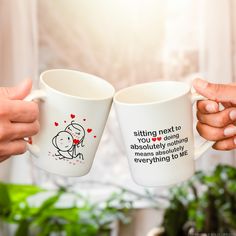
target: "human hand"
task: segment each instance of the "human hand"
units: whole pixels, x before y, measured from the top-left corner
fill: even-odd
[[[32,80],[25,80],[20,84],[16,87],[0,87],[0,162],[8,158],[12,155],[23,154],[26,150],[26,142],[23,138],[28,137],[35,135],[39,131],[38,112],[39,114],[38,105],[34,102],[28,102],[23,100],[30,92],[32,85]]]
[[[200,101],[197,104],[197,119],[198,117],[197,129],[200,135],[207,140],[216,141],[216,142],[213,146],[214,149],[221,150],[231,150],[236,148],[236,90],[236,84],[218,84],[208,83],[207,81],[199,79],[195,79],[193,83],[194,87],[198,93],[209,99],[210,100]],[[219,102],[224,106],[224,110],[220,111],[219,108]]]

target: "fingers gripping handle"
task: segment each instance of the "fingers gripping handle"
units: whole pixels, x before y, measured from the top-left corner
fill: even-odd
[[[36,99],[41,99],[39,100],[44,101],[46,99],[46,95],[44,91],[42,90],[36,90],[32,91],[24,100],[27,101],[32,101]],[[40,150],[38,146],[34,144],[34,145],[27,143],[27,148],[30,152],[30,153],[36,157],[38,157],[38,154]]]
[[[210,148],[212,147],[215,142],[211,141],[206,141],[198,147],[195,147],[194,152],[194,159],[196,160],[204,153]],[[192,93],[191,102],[192,100],[192,106],[196,101],[203,100],[207,100],[207,98],[206,98],[201,95],[197,93]]]
[[[207,98],[195,92],[196,93],[192,93],[191,96],[192,105],[194,105],[194,103],[200,100],[207,100]]]
[[[39,89],[40,90],[34,90],[23,100],[28,101],[32,101],[36,99],[40,99],[40,100],[44,101],[46,97],[46,95],[44,91]]]

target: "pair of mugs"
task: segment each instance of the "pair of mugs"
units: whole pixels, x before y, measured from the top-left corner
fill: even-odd
[[[190,87],[185,83],[173,81],[166,81],[140,84],[120,90],[116,94],[112,85],[99,77],[73,70],[56,69],[43,72],[40,77],[40,90],[34,90],[25,100],[30,101],[39,99],[40,116],[39,120],[41,128],[39,133],[32,138],[32,142],[28,146],[34,164],[40,168],[53,173],[65,176],[82,176],[88,173],[91,168],[109,113],[113,99],[118,118],[132,176],[136,183],[145,186],[159,186],[173,184],[187,179],[194,174],[194,160],[210,147],[213,143],[206,141],[200,148],[194,149],[192,110],[192,104],[196,101],[204,98],[199,95],[190,93]]]

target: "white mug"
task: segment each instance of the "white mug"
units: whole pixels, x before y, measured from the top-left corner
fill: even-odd
[[[39,116],[40,130],[38,134],[32,138],[32,144],[27,146],[32,155],[33,163],[37,166],[49,172],[65,176],[82,176],[88,173],[92,165],[96,151],[104,129],[111,106],[113,97],[115,91],[112,85],[100,78],[92,75],[73,70],[57,69],[43,72],[40,77],[40,89],[33,92],[25,99],[29,101],[39,98],[40,118]]]
[[[151,187],[169,185],[177,183],[187,179],[193,175],[195,170],[195,159],[205,152],[213,143],[207,141],[198,148],[194,148],[192,109],[192,105],[195,101],[205,99],[197,94],[191,94],[190,88],[186,83],[173,81],[163,81],[161,82],[156,82],[140,84],[123,89],[117,92],[114,97],[115,108],[117,113],[125,148],[127,152],[128,160],[133,180],[138,184]]]

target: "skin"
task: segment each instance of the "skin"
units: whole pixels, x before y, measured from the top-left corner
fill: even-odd
[[[26,80],[15,87],[0,87],[0,162],[1,162],[7,159],[12,155],[23,154],[26,150],[26,142],[24,138],[33,136],[39,131],[39,127],[38,116],[39,112],[38,105],[34,102],[27,102],[22,100],[30,93],[32,86],[32,80]]]
[[[208,140],[215,141],[213,148],[217,150],[232,150],[236,148],[236,90],[236,84],[213,84],[201,79],[197,79],[193,81],[193,85],[197,92],[210,100],[200,101],[197,104],[197,119],[198,117],[197,129],[200,135],[204,138]],[[219,104],[223,105],[223,109],[220,109]]]

